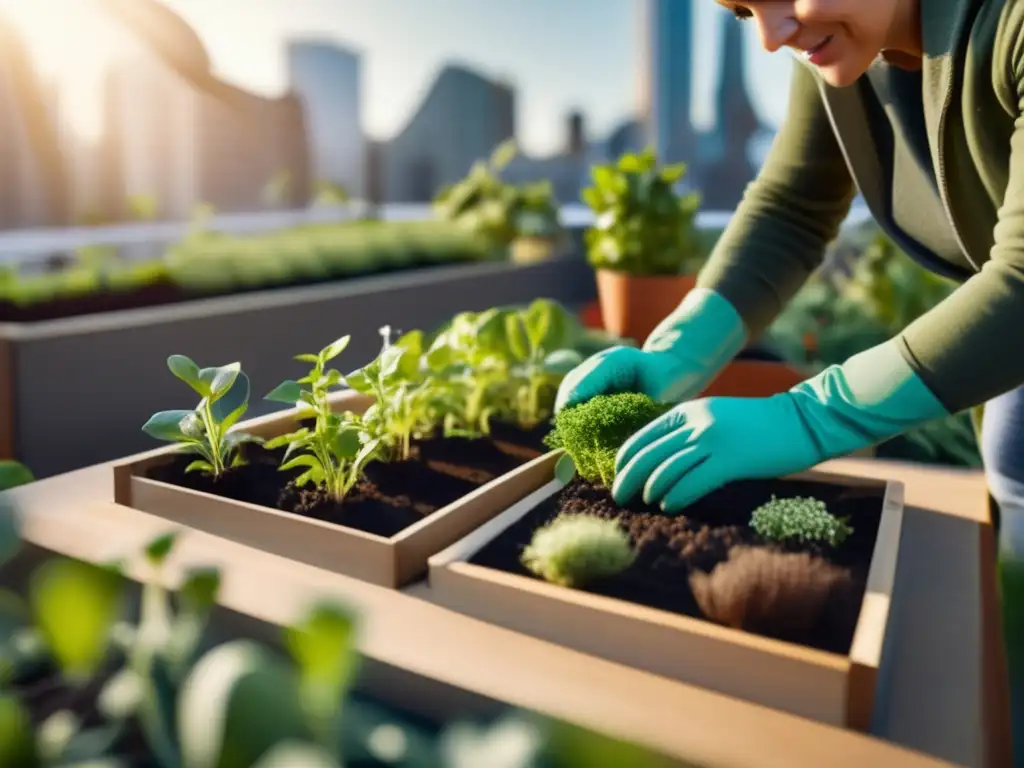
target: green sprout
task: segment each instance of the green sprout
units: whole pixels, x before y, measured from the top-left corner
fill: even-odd
[[[202,399],[194,409],[162,411],[152,416],[141,428],[145,433],[159,440],[184,444],[186,452],[195,453],[201,457],[188,465],[186,472],[199,471],[218,479],[227,469],[243,465],[245,460],[239,449],[246,442],[263,442],[257,437],[245,433],[229,431],[247,410],[250,391],[250,381],[237,362],[228,365],[201,369],[185,355],[171,355],[166,362],[173,374],[191,387]]]
[[[323,486],[331,500],[341,502],[359,480],[366,465],[376,457],[382,446],[380,438],[368,432],[366,427],[356,415],[350,412],[339,414],[332,410],[328,395],[331,388],[340,384],[344,379],[338,369],[327,369],[327,363],[342,353],[350,342],[350,336],[344,336],[315,354],[300,354],[295,360],[314,364],[311,373],[297,381],[287,380],[270,392],[265,399],[296,406],[301,414],[313,416],[316,420],[313,428],[304,427],[267,441],[265,447],[272,449],[288,446],[280,471],[305,468],[294,483],[299,487],[312,483]]]
[[[522,554],[522,563],[529,570],[549,582],[569,587],[579,587],[594,580],[615,575],[623,571],[632,564],[636,556],[628,535],[616,521],[585,514],[563,514],[536,531],[529,545]]]
[[[764,538],[776,541],[797,540],[803,542],[823,542],[833,547],[838,547],[854,530],[846,524],[846,518],[840,519],[829,513],[825,503],[812,497],[799,497],[779,499],[773,495],[770,501],[754,510],[751,517],[750,526],[753,530]]]
[[[384,342],[382,351],[373,362],[343,377],[349,387],[360,393],[374,396],[375,402],[363,413],[362,422],[370,433],[380,437],[384,446],[393,459],[406,460],[410,458],[413,438],[429,433],[434,427],[432,404],[435,394],[435,383],[421,371],[424,342],[423,333],[417,330],[407,333],[392,344],[390,326],[384,326],[380,330]]]
[[[577,473],[583,480],[610,488],[615,478],[615,458],[623,443],[637,431],[667,411],[672,405],[658,403],[643,393],[618,393],[597,396],[583,403],[563,410],[555,416],[554,430],[545,437],[545,442],[550,448],[566,450],[556,471],[560,480],[566,482]]]

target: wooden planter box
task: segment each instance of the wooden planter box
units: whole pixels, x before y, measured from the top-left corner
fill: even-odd
[[[286,288],[32,324],[0,324],[0,459],[15,458],[27,464],[39,479],[148,450],[152,442],[139,429],[150,415],[179,401],[188,390],[166,370],[166,357],[184,353],[204,367],[240,361],[258,391],[265,391],[295,373],[294,354],[320,347],[345,333],[353,338],[340,363],[348,371],[367,363],[380,352],[379,328],[386,323],[400,330],[433,329],[460,311],[477,311],[547,297],[574,308],[596,296],[591,268],[575,253],[528,265],[495,262],[440,266],[297,288]],[[251,405],[250,416],[261,416],[279,408],[258,400]],[[56,435],[81,435],[86,439],[66,439]]]
[[[545,455],[531,461],[502,478],[497,478],[388,539],[352,528],[157,481],[143,476],[144,471],[168,460],[179,451],[177,445],[152,451],[113,465],[114,502],[175,522],[294,560],[386,587],[400,588],[426,572],[428,557],[452,544],[547,480]],[[269,438],[297,429],[296,410],[292,409],[238,424],[234,429]],[[349,391],[333,395],[333,409],[363,412],[373,399]]]
[[[465,614],[631,667],[839,727],[866,730],[870,727],[877,689],[884,683],[897,563],[903,520],[903,483],[871,480],[812,471],[787,478],[862,487],[884,487],[883,511],[851,652],[843,656],[744,632],[707,621],[568,588],[469,563],[478,551],[563,486],[553,476],[558,453],[552,452],[531,469],[545,471],[544,484],[535,490],[536,474],[506,477],[503,484],[519,488],[504,495],[521,499],[457,543],[429,559],[429,582],[438,602]]]

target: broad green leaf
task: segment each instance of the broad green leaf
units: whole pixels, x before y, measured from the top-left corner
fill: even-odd
[[[344,376],[344,380],[348,387],[362,394],[373,394],[373,384],[364,367]]]
[[[355,627],[353,615],[333,604],[321,603],[314,606],[307,616],[295,625],[285,630],[286,646],[300,669],[303,692],[317,703],[322,711],[340,703],[345,690],[353,679],[358,657],[355,651],[354,638]]]
[[[241,364],[236,362],[223,366],[201,369],[198,376],[206,389],[205,396],[214,401],[224,396],[231,388],[241,372]]]
[[[0,460],[0,492],[31,483],[35,481],[33,473],[24,465],[18,462],[10,460]]]
[[[29,712],[13,694],[0,694],[0,765],[13,767],[36,768],[41,765]]]
[[[223,425],[225,429],[230,428],[246,410],[250,395],[250,381],[248,376],[240,370],[229,390],[211,404],[211,412],[214,420]]]
[[[330,369],[324,373],[324,386],[329,388],[334,387],[341,383],[343,380],[342,374],[337,369]]]
[[[555,477],[563,486],[569,484],[576,475],[576,466],[572,459],[568,453],[563,453],[557,461],[554,470]]]
[[[525,313],[525,320],[529,337],[532,345],[541,349],[546,353],[568,346],[571,341],[570,337],[571,319],[560,304],[546,299],[537,299],[527,309]]]
[[[287,471],[301,467],[312,468],[317,468],[321,466],[319,460],[313,454],[300,454],[283,463],[279,467],[280,471]]]
[[[383,379],[387,380],[399,372],[400,366],[403,358],[407,353],[404,348],[396,346],[391,346],[381,352],[379,359],[380,375]]]
[[[182,420],[179,425],[182,433],[185,437],[194,440],[201,440],[205,437],[206,429],[204,422],[198,413],[194,411],[187,414]],[[201,407],[205,408],[206,400],[205,397],[201,403]]]
[[[190,768],[249,768],[274,745],[292,740],[305,742],[312,739],[301,702],[297,679],[292,669],[255,642],[241,640],[220,645],[209,652],[196,663],[182,687],[177,706],[178,736],[181,747],[181,764]]]
[[[193,472],[213,473],[215,469],[214,465],[210,462],[203,459],[199,459],[192,462],[185,468],[184,472],[187,474]]]
[[[186,383],[201,395],[205,395],[199,377],[199,368],[189,357],[182,355],[172,355],[167,360],[167,364],[170,371],[178,378]]]
[[[162,565],[173,550],[181,531],[173,530],[156,537],[145,548],[145,555],[149,563],[158,567]]]
[[[509,349],[516,360],[525,361],[529,359],[531,350],[531,345],[522,316],[517,311],[507,314],[505,321],[506,327],[505,333]]]
[[[286,380],[279,385],[264,397],[265,400],[293,405],[301,398],[304,391],[300,384],[291,380]]]
[[[343,427],[338,432],[334,444],[334,452],[339,458],[348,459],[355,457],[357,455],[362,444],[360,438],[360,430],[355,427]]]
[[[351,335],[345,335],[323,349],[320,355],[320,359],[325,363],[341,354],[346,349],[349,344],[351,339]]]
[[[194,416],[194,412],[190,410],[170,410],[154,414],[142,427],[143,432],[156,439],[166,441],[184,441],[190,437],[185,432],[182,425],[185,420]]]
[[[105,655],[110,629],[119,618],[124,583],[122,577],[107,569],[83,562],[64,559],[54,559],[39,567],[33,575],[29,591],[32,610],[36,626],[66,676],[75,681],[86,679],[97,670]]]
[[[428,368],[433,372],[438,373],[450,367],[457,360],[457,355],[453,349],[445,343],[435,343],[429,351],[426,356]]]

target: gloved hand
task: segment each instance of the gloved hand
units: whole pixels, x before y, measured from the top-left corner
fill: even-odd
[[[629,347],[614,347],[600,352],[586,360],[563,379],[556,397],[555,411],[587,401],[597,395],[629,391],[645,393],[656,400],[664,402],[680,401],[697,395],[746,344],[747,333],[739,314],[727,300],[713,291],[699,288],[690,291],[675,311],[659,324],[640,349]]]
[[[780,394],[765,398],[706,398],[679,405],[635,434],[622,446],[617,457],[613,497],[620,506],[628,502],[642,489],[644,502],[659,505],[666,514],[676,514],[695,501],[727,483],[743,479],[769,479],[805,470],[823,461],[881,442],[928,421],[950,415],[906,361],[892,340],[861,353]]]

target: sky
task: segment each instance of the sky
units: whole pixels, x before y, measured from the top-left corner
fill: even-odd
[[[289,37],[310,37],[337,42],[363,54],[363,128],[373,138],[386,139],[397,133],[412,114],[445,62],[456,61],[493,76],[507,77],[517,85],[517,134],[525,152],[543,154],[559,150],[565,142],[565,114],[574,107],[584,111],[591,137],[603,136],[636,109],[640,57],[639,0],[163,0],[194,28],[209,50],[216,72],[226,80],[264,95],[280,95],[287,87],[284,50]],[[64,108],[78,133],[93,137],[100,130],[98,86],[104,68],[124,58],[131,49],[109,24],[88,8],[92,0],[0,0],[0,12],[22,30],[44,76],[59,85]],[[785,53],[768,55],[759,48],[754,25],[748,25],[748,81],[756,110],[769,125],[776,126],[784,113],[791,62]],[[718,20],[725,11],[711,0],[696,0],[694,119],[700,127],[713,121],[713,95],[718,58]]]

